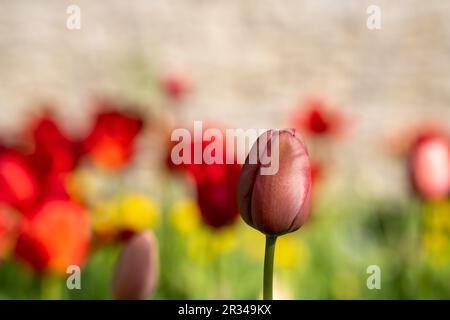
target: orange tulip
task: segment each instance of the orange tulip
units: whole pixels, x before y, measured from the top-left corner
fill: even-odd
[[[88,250],[90,233],[88,217],[87,213],[83,207],[76,203],[70,200],[60,199],[45,200],[36,211],[28,213],[24,218],[23,231],[19,236],[17,240],[15,251],[16,256],[36,270],[38,272],[44,272],[61,274],[65,274],[68,266],[72,265],[76,265],[80,266],[84,264]]]
[[[84,142],[84,150],[98,166],[112,170],[116,170],[121,168],[128,163],[134,154],[135,143],[135,139],[142,129],[143,125],[143,121],[139,117],[128,114],[121,113],[117,111],[107,110],[98,114],[92,130]]]

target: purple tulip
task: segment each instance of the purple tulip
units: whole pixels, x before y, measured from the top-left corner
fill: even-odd
[[[133,236],[125,246],[120,256],[114,273],[112,286],[113,290],[113,294],[116,299],[136,300],[140,299],[144,299],[152,293],[156,286],[159,271],[158,252],[157,240],[151,231],[146,231]]]
[[[240,213],[246,223],[265,234],[272,235],[280,235],[297,230],[304,224],[309,214],[311,191],[311,172],[309,156],[305,146],[296,133],[294,129],[277,131],[271,130],[265,133],[266,137],[260,136],[252,149],[242,169],[239,181],[237,197]],[[258,145],[262,138],[266,140],[264,148],[271,147],[273,152],[278,152],[278,157],[271,157],[279,161],[278,172],[272,175],[261,175],[262,164],[249,164],[249,158],[251,153],[263,147]],[[278,149],[273,147],[278,143]]]
[[[309,212],[311,193],[311,165],[306,147],[293,129],[285,130],[270,130],[260,136],[252,148],[242,169],[238,184],[237,199],[241,216],[246,223],[266,235],[265,260],[264,258],[263,296],[265,300],[271,300],[273,296],[273,265],[276,241],[278,236],[297,230],[306,222]]]

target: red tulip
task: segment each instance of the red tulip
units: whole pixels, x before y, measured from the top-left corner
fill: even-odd
[[[121,168],[128,163],[134,154],[135,143],[135,139],[142,129],[143,125],[143,121],[139,117],[114,111],[104,111],[97,116],[93,129],[84,142],[85,150],[96,164],[107,169],[116,170]]]
[[[24,209],[34,204],[38,196],[38,187],[36,178],[33,172],[30,168],[26,160],[25,156],[16,151],[4,149],[0,154],[0,203],[6,203],[18,209]]]
[[[77,204],[69,200],[54,199],[45,201],[37,210],[26,214],[23,225],[23,231],[19,236],[17,240],[15,251],[16,256],[39,272],[47,272],[52,273],[65,274],[68,266],[73,265],[83,265],[87,255],[90,231],[88,216],[84,208]]]
[[[320,99],[310,99],[302,109],[298,111],[294,118],[294,125],[302,130],[306,134],[318,136],[329,136],[338,135],[342,133],[346,121],[342,115],[336,110],[334,110],[329,107]]]
[[[410,172],[413,185],[416,191],[426,199],[435,199],[447,197],[450,193],[450,141],[446,136],[432,135],[423,135],[418,138],[412,150],[410,160]]]
[[[237,196],[241,216],[247,224],[268,235],[280,235],[294,231],[302,226],[308,217],[311,193],[311,167],[309,158],[306,148],[294,129],[277,131],[271,130],[259,137],[252,149],[243,167],[239,180]],[[257,164],[250,164],[249,159],[250,155],[258,151],[258,145],[265,134],[266,143],[263,147],[265,151],[272,148],[271,153],[278,151],[278,172],[271,175],[261,175],[263,165],[260,157]],[[278,144],[278,148],[272,147]]]
[[[237,187],[237,183],[241,166],[234,161],[231,165],[226,163],[227,153],[225,140],[221,145],[222,164],[216,163],[208,164],[203,161],[199,164],[194,164],[194,146],[197,142],[193,140],[190,145],[191,151],[191,158],[190,163],[177,165],[173,164],[169,156],[168,165],[173,170],[180,170],[193,178],[197,194],[197,200],[200,210],[203,222],[207,225],[214,228],[219,228],[234,223],[238,215],[238,208],[235,198]],[[201,149],[202,155],[205,150],[212,142],[201,140]],[[213,137],[216,139],[222,139],[222,137]]]
[[[162,84],[163,88],[166,93],[168,97],[178,101],[184,98],[187,93],[191,88],[191,80],[185,73],[177,72],[171,72],[163,78]]]
[[[205,176],[197,186],[197,200],[200,210],[203,222],[214,228],[219,228],[228,225],[233,224],[238,216],[238,209],[235,197],[237,190],[237,183],[240,171],[240,166],[235,164],[212,164],[210,165],[204,165],[205,171],[210,174]]]
[[[42,178],[48,175],[56,175],[69,172],[73,170],[77,164],[80,155],[79,144],[70,138],[58,125],[54,119],[47,115],[45,115],[36,121],[33,125],[31,129],[34,147],[34,151],[31,157],[33,165],[36,169],[37,174]]]
[[[134,235],[125,246],[118,260],[114,274],[112,284],[113,294],[116,299],[122,299],[133,300],[144,299],[152,293],[156,286],[158,278],[158,272],[159,266],[157,241],[152,232],[148,231]]]

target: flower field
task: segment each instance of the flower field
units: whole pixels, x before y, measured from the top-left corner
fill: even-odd
[[[450,145],[449,100],[438,78],[448,82],[450,72],[432,67],[423,72],[426,84],[411,84],[401,77],[418,78],[402,66],[386,71],[386,85],[376,77],[385,71],[360,66],[357,73],[345,63],[355,46],[377,62],[384,49],[371,55],[359,41],[347,43],[350,32],[336,31],[335,58],[327,68],[312,57],[311,67],[286,58],[286,52],[298,57],[297,49],[308,55],[321,46],[315,36],[300,34],[311,42],[290,41],[285,47],[273,45],[277,32],[289,34],[289,12],[266,21],[266,10],[238,22],[235,28],[222,28],[202,15],[215,38],[180,18],[184,28],[152,29],[148,39],[138,30],[146,29],[142,3],[136,4],[131,15],[143,24],[127,21],[128,13],[111,13],[126,35],[135,35],[132,45],[119,34],[95,27],[96,6],[82,1],[80,13],[87,16],[81,30],[63,30],[72,46],[54,51],[34,43],[26,43],[46,57],[65,57],[59,50],[76,55],[80,66],[47,75],[49,85],[19,57],[13,73],[2,63],[9,51],[0,52],[0,69],[9,77],[0,91],[0,106],[5,113],[0,122],[0,299],[307,299],[450,299]],[[240,39],[239,28],[258,35],[242,47],[250,55],[239,60],[228,49],[226,39]],[[178,35],[188,31],[209,39],[204,54],[215,59],[198,60],[197,41]],[[23,26],[21,6],[4,2],[12,17],[4,23]],[[246,134],[261,129],[241,150],[230,130]],[[17,44],[2,33],[0,12],[0,47],[19,51]],[[28,21],[16,37],[37,37]],[[85,60],[75,43],[97,48]],[[193,51],[170,48],[171,41],[184,44]],[[275,50],[280,70],[269,68]],[[22,79],[20,65],[29,68],[30,78]],[[57,58],[49,64],[49,70],[59,70]],[[7,103],[30,106],[14,111]],[[358,78],[358,72],[373,77],[365,82]],[[214,12],[224,20],[221,12],[239,16],[232,10]],[[263,174],[276,161],[276,172]],[[301,2],[315,15],[318,9]],[[153,8],[165,18],[165,8]],[[74,78],[79,86],[68,88]],[[407,49],[401,56],[411,60]],[[121,46],[109,43],[114,37]],[[85,32],[77,39],[73,32]],[[180,9],[174,15],[188,14]],[[333,15],[332,22],[343,23]],[[392,111],[379,105],[394,106]]]

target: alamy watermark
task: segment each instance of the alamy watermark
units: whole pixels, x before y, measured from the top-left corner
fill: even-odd
[[[208,128],[203,131],[203,125],[201,121],[194,121],[193,132],[184,128],[178,128],[172,131],[171,138],[171,142],[179,142],[171,149],[171,160],[174,165],[189,164],[235,164],[233,163],[243,164],[247,161],[250,164],[259,164],[261,175],[273,175],[277,173],[279,168],[279,146],[278,131],[263,129],[226,129],[225,133],[221,130],[214,128]],[[205,141],[207,144],[204,148]]]
[[[73,290],[75,289],[80,290],[81,288],[81,270],[79,266],[77,265],[71,265],[67,267],[66,273],[69,274],[69,275],[66,281],[66,285],[69,290]]]
[[[366,21],[366,25],[369,30],[380,30],[381,28],[381,9],[379,6],[375,5],[371,5],[367,7],[366,12],[369,16],[368,16]]]
[[[81,29],[81,8],[77,5],[69,5],[66,10],[66,12],[68,16],[66,20],[66,28],[70,30],[77,30]]]
[[[366,270],[367,274],[371,274],[370,275],[367,279],[366,285],[369,290],[380,289],[381,289],[381,270],[379,266],[377,265],[369,265]]]

